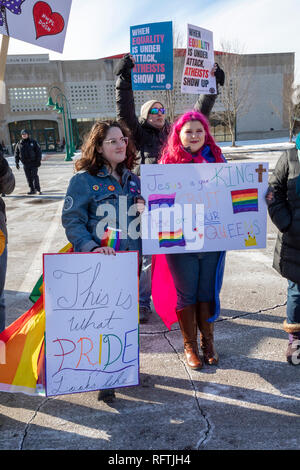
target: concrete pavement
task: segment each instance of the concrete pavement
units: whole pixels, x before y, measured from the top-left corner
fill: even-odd
[[[284,361],[288,335],[281,328],[285,317],[286,283],[272,268],[272,258],[276,235],[276,230],[269,220],[267,248],[263,250],[237,251],[227,253],[227,260],[221,299],[222,313],[215,325],[215,343],[220,356],[219,367],[205,367],[199,372],[188,370],[184,362],[182,340],[177,323],[169,332],[157,315],[153,313],[148,324],[140,326],[140,386],[117,390],[117,399],[111,404],[97,401],[97,392],[46,398],[0,392],[0,449],[63,449],[132,450],[132,456],[135,450],[181,450],[299,449],[300,367],[290,366]],[[41,184],[43,196],[26,197],[27,188],[23,171],[15,172],[17,183],[15,192],[6,199],[9,234],[9,255],[6,287],[7,325],[31,306],[28,295],[42,270],[42,252],[56,252],[67,242],[60,220],[63,197],[73,170],[72,163],[64,162],[62,155],[47,156],[40,169]],[[254,158],[261,161],[269,161],[271,172],[280,154],[277,149],[263,153],[250,152],[239,155],[239,159]]]

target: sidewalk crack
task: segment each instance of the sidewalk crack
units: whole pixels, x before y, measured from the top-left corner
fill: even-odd
[[[181,359],[179,354],[167,336],[168,331],[163,333],[165,338],[173,350],[176,354],[179,360],[183,366],[189,378],[189,380],[193,390],[193,396],[196,402],[198,409],[205,424],[205,429],[199,434],[204,435],[202,436],[194,449],[199,450],[201,446],[203,446],[205,442],[210,436],[212,429],[209,419],[205,411],[201,408],[199,400],[197,396],[197,389],[193,379],[189,370],[184,361]],[[189,450],[188,448],[183,450]],[[171,330],[174,331],[176,330]]]
[[[27,423],[25,427],[23,435],[19,448],[19,450],[23,450],[24,445],[28,432],[30,426],[36,417],[42,406],[50,400],[50,398],[46,398],[46,399],[42,401],[38,407],[37,407],[32,416]]]

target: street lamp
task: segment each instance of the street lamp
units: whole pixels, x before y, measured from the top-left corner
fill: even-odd
[[[63,116],[63,121],[65,138],[66,148],[66,156],[65,161],[72,161],[72,156],[74,155],[75,149],[73,135],[71,115],[69,104],[68,100],[62,92],[60,88],[54,85],[49,91],[49,95],[48,100],[46,106],[51,107]],[[51,94],[51,90],[56,89],[60,92],[54,97],[56,101],[59,97],[61,102],[61,107],[57,101],[54,104]],[[66,106],[68,127],[68,133],[67,131],[65,111],[64,106],[64,102]],[[67,137],[69,133],[69,138]]]

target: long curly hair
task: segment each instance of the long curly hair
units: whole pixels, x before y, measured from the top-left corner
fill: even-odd
[[[136,163],[136,150],[129,131],[124,124],[113,120],[107,121],[97,121],[93,126],[86,138],[81,149],[82,155],[80,159],[76,161],[75,166],[76,171],[85,170],[95,176],[104,165],[112,170],[110,163],[105,158],[102,153],[98,152],[97,147],[102,146],[103,142],[105,139],[110,128],[115,127],[119,128],[124,136],[128,137],[128,144],[126,148],[126,157],[124,162],[118,164],[116,170],[119,175],[121,175],[124,168],[131,170],[133,169]]]
[[[182,145],[179,134],[184,124],[190,121],[200,121],[203,126],[205,133],[205,140],[204,145],[208,145],[215,159],[216,163],[224,162],[220,148],[216,145],[215,141],[210,132],[209,124],[206,118],[202,113],[195,111],[189,111],[180,117],[173,125],[167,142],[162,151],[162,154],[159,163],[187,163],[191,161],[192,157]],[[201,154],[201,148],[198,153]]]

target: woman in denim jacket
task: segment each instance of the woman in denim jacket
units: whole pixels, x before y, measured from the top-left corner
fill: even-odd
[[[117,251],[136,250],[141,253],[141,240],[139,230],[140,221],[139,214],[142,209],[143,200],[140,194],[140,179],[130,171],[135,166],[135,149],[129,138],[127,130],[118,123],[113,121],[109,122],[99,121],[92,128],[82,149],[82,158],[76,162],[75,167],[78,172],[71,179],[66,194],[62,217],[62,221],[68,240],[72,243],[75,252],[98,252],[106,254],[113,254]]]
[[[118,123],[113,121],[108,122],[98,121],[92,128],[82,149],[82,158],[76,162],[75,167],[78,172],[71,178],[65,199],[62,216],[62,221],[68,239],[72,244],[75,252],[97,252],[107,255],[114,254],[118,251],[138,251],[141,256],[140,215],[144,207],[144,201],[140,194],[140,179],[130,171],[135,164],[135,149],[125,128]],[[115,395],[114,389],[100,391],[98,399],[112,401]]]

